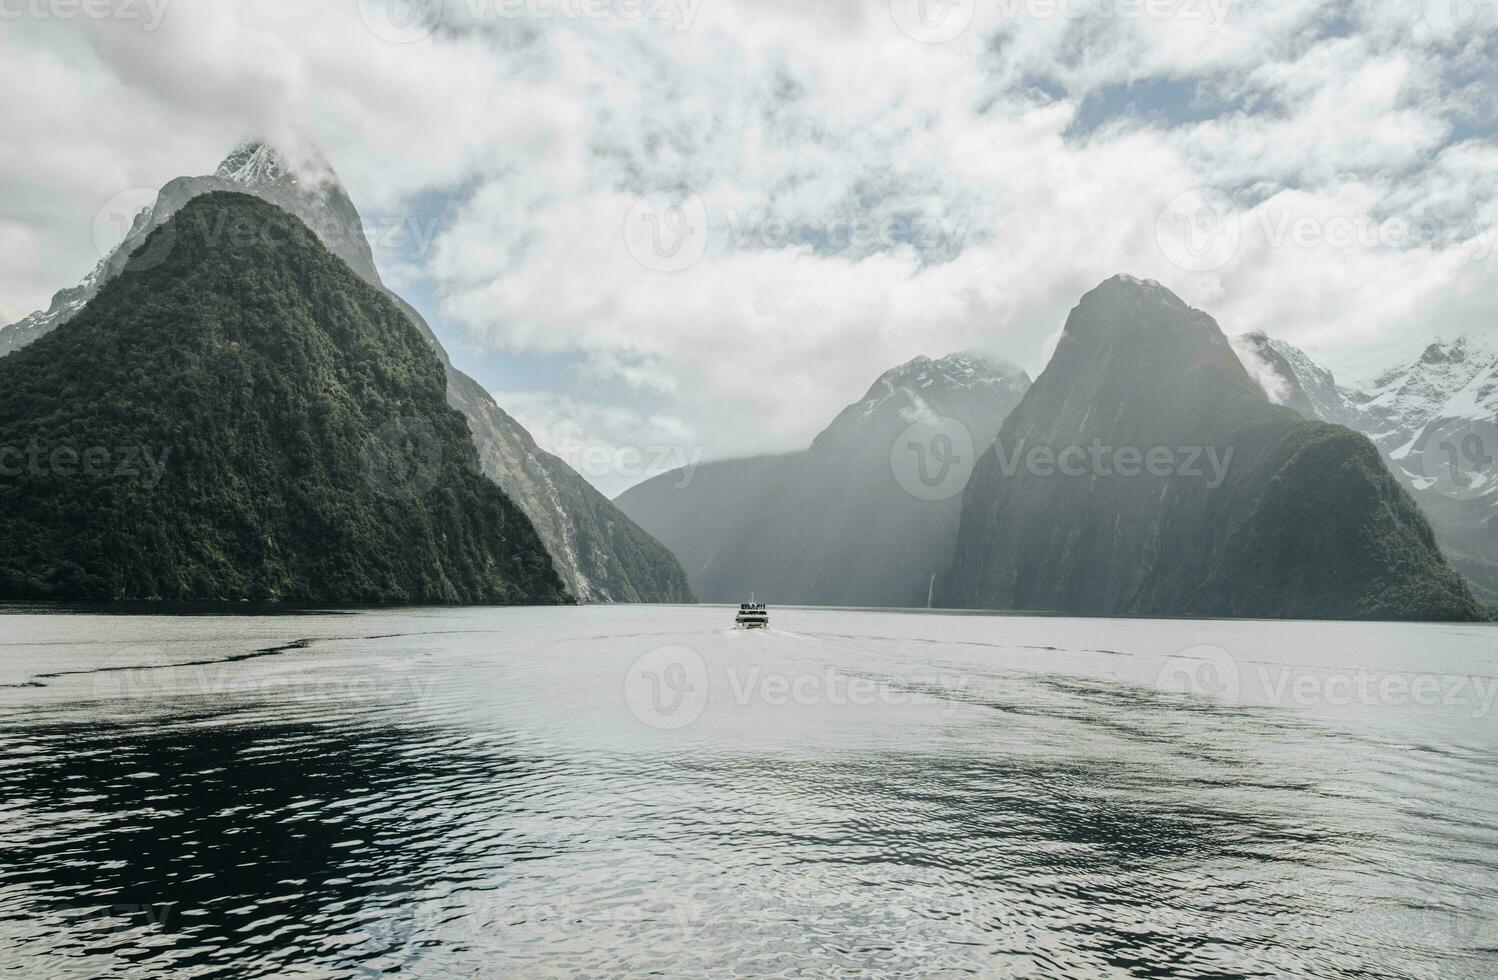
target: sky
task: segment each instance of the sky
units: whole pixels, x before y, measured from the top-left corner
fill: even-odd
[[[1310,349],[1343,376],[1411,356],[1432,339],[1493,331],[1498,303],[1498,0],[432,0],[255,0],[0,0],[0,253],[0,324],[21,318],[85,275],[112,244],[103,214],[179,175],[209,173],[239,140],[260,136],[292,151],[315,146],[336,168],[365,218],[385,280],[426,314],[453,356],[546,446],[612,495],[652,473],[684,462],[801,449],[885,370],[921,354],[979,351],[1040,373],[1070,309],[1087,290],[1117,272],[1157,279],[1233,333],[1259,330]]]

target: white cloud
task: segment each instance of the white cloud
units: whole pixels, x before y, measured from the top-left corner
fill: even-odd
[[[0,236],[13,259],[0,274],[0,309],[28,310],[93,265],[92,211],[118,191],[208,169],[246,131],[322,144],[365,212],[389,215],[434,194],[449,204],[433,248],[399,268],[396,279],[432,291],[469,350],[569,358],[574,369],[545,390],[503,395],[501,403],[550,431],[568,411],[603,445],[640,445],[664,419],[710,458],[801,446],[885,369],[916,354],[985,348],[1038,372],[1066,313],[1083,291],[1119,270],[1159,279],[1237,332],[1256,330],[1329,349],[1491,326],[1498,249],[1481,250],[1498,226],[1498,150],[1480,129],[1492,48],[1424,25],[1417,4],[1283,0],[1231,3],[1220,26],[1198,18],[1005,16],[1037,5],[982,2],[975,23],[949,44],[920,44],[901,33],[886,3],[702,3],[689,21],[498,18],[495,6],[456,1],[430,38],[393,45],[363,27],[357,5],[264,0],[253,5],[173,3],[156,33],[116,23],[22,24],[0,37],[0,80],[9,94],[0,159]],[[668,275],[643,267],[625,245],[622,222],[641,196],[663,188],[692,190],[707,209],[707,254],[687,270]],[[1157,218],[1168,201],[1198,186],[1223,190],[1243,238],[1229,262],[1201,272],[1173,267],[1157,243]],[[1334,241],[1337,226],[1434,220],[1447,233],[1437,241]],[[912,227],[933,228],[959,248],[910,241]],[[869,232],[847,248],[827,241],[856,222]],[[1311,222],[1311,240],[1277,232]]]

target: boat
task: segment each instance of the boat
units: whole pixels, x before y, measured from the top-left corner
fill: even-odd
[[[736,627],[742,629],[767,629],[769,625],[769,619],[767,607],[764,603],[756,602],[752,593],[751,600],[745,603],[741,603],[736,619]]]

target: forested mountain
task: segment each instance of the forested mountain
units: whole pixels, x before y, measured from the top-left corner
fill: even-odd
[[[100,262],[83,283],[58,293],[50,307],[0,330],[0,357],[28,345],[78,314],[105,283],[119,275],[128,256],[138,251],[150,234],[196,196],[217,191],[250,193],[297,216],[363,279],[388,295],[412,321],[445,367],[449,403],[467,417],[483,471],[521,506],[542,536],[566,585],[583,602],[693,602],[685,574],[669,551],[616,509],[611,502],[562,460],[540,449],[526,429],[500,408],[485,389],[455,366],[422,315],[383,284],[371,251],[362,218],[330,164],[316,155],[293,163],[264,142],[249,141],[236,148],[210,176],[176,178],[163,187],[152,205],[136,215],[122,246]],[[137,267],[153,261],[149,253],[137,261]]]
[[[250,195],[216,192],[195,197],[146,237],[117,274],[70,320],[0,364],[0,598],[137,598],[340,602],[557,603],[567,596],[539,536],[526,515],[483,475],[464,418],[447,405],[444,368],[404,311],[330,252],[299,219]]]

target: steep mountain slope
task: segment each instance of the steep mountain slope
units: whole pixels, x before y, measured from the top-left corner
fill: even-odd
[[[1210,316],[1189,307],[1160,284],[1117,276],[1086,295],[1071,313],[1052,361],[1006,422],[966,488],[954,564],[942,593],[944,604],[963,607],[1125,614],[1318,618],[1477,619],[1486,615],[1436,547],[1431,529],[1368,440],[1347,429],[1309,420],[1269,402]]]
[[[558,458],[535,449],[534,440],[478,383],[454,367],[429,325],[414,308],[385,287],[376,268],[360,216],[331,166],[319,158],[291,167],[274,148],[252,140],[235,149],[212,176],[177,178],[163,187],[154,205],[138,214],[121,247],[104,260],[80,286],[58,293],[50,307],[0,331],[0,356],[18,350],[76,316],[103,285],[119,275],[127,257],[139,249],[147,236],[198,195],[225,190],[252,194],[300,217],[329,249],[366,281],[385,292],[414,323],[447,370],[449,403],[467,416],[485,475],[500,485],[528,514],[545,541],[560,574],[573,594],[583,602],[692,602],[693,597],[684,572],[669,551],[622,514],[588,482]],[[148,266],[156,257],[149,254],[137,258],[136,267]]]
[[[1369,436],[1383,452],[1392,472],[1403,482],[1432,523],[1444,552],[1483,599],[1498,603],[1498,424],[1498,349],[1491,341],[1465,337],[1430,343],[1416,360],[1381,372],[1367,390],[1339,385],[1305,354],[1283,341],[1263,339],[1258,342],[1283,356],[1280,362],[1264,356],[1263,362],[1284,373],[1264,380],[1266,389],[1292,392],[1286,402],[1307,417],[1345,424]],[[1250,352],[1244,363],[1251,366],[1255,357]]]
[[[306,226],[282,210],[247,195],[216,192],[194,198],[140,244],[141,267],[113,277],[72,321],[0,362],[0,446],[6,447],[0,496],[0,596],[7,598],[141,598],[341,602],[552,603],[565,600],[564,589],[530,520],[483,475],[462,417],[447,406],[443,367],[400,309],[329,252]]]
[[[694,589],[707,601],[740,601],[752,591],[770,602],[889,606],[926,606],[934,576],[947,567],[954,541],[961,489],[975,459],[1029,385],[1029,378],[1016,368],[972,355],[954,355],[935,361],[921,357],[885,373],[862,399],[846,408],[804,453],[721,462],[663,475],[631,489],[617,499],[619,507],[671,547],[688,570]]]
[[[478,383],[456,370],[449,372],[448,402],[467,416],[484,473],[501,485],[533,520],[559,569],[567,569],[564,579],[590,602],[656,603],[691,603],[696,601],[686,575],[675,556],[559,458],[539,448],[526,429],[504,412]]]

